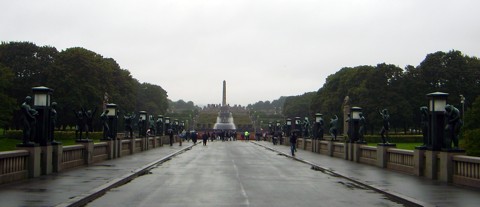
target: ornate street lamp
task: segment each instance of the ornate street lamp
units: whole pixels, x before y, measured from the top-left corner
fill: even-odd
[[[114,139],[116,139],[117,131],[117,124],[118,114],[117,105],[113,103],[108,103],[110,104],[106,104],[106,110],[108,110],[108,114],[107,115],[109,128],[108,137]]]
[[[139,137],[145,137],[146,139],[147,123],[147,112],[145,111],[139,111],[139,120],[138,124],[139,130]]]
[[[351,117],[350,126],[351,128],[352,126],[352,130],[350,130],[351,134],[350,142],[351,142],[364,141],[359,139],[360,137],[359,131],[360,115],[361,111],[362,113],[362,108],[358,107],[352,107],[350,110]]]
[[[49,131],[51,127],[50,126],[50,107],[51,97],[53,90],[49,88],[42,86],[37,87],[32,87],[32,91],[34,95],[34,108],[38,113],[36,126],[36,130],[34,140],[35,143],[39,143],[42,146],[46,146],[51,144],[48,141],[48,137],[50,133]]]
[[[430,114],[429,119],[430,131],[429,136],[429,140],[431,140],[432,146],[427,146],[428,149],[436,151],[441,149],[444,144],[444,136],[445,114],[445,108],[447,100],[449,93],[437,92],[426,94],[429,99],[429,110]]]
[[[170,117],[165,117],[164,120],[165,124],[164,133],[167,134],[169,129],[171,129]]]
[[[163,136],[164,130],[163,121],[163,117],[162,115],[158,115],[157,117],[156,126],[156,132],[158,136]]]
[[[323,139],[324,130],[323,128],[324,122],[323,118],[323,114],[319,113],[316,113],[315,116],[315,125],[314,138],[317,139]]]
[[[286,121],[286,132],[287,136],[290,136],[291,135],[292,125],[292,120],[289,118],[287,118]]]

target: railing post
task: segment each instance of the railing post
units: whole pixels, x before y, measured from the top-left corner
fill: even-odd
[[[40,146],[41,150],[41,173],[42,175],[46,175],[51,174],[53,169],[52,164],[52,154],[53,156],[52,146],[50,145]]]
[[[52,171],[56,173],[61,171],[62,169],[62,165],[63,149],[63,145],[61,144],[55,144],[51,147],[53,148],[52,165]]]
[[[367,145],[364,143],[354,143],[353,146],[353,161],[356,162],[360,162],[361,152],[362,149],[361,148],[362,145]]]
[[[424,173],[425,177],[429,178],[430,179],[437,179],[438,171],[438,163],[437,161],[438,151],[427,150],[425,153],[425,164]]]
[[[387,167],[388,157],[388,152],[387,152],[389,148],[395,148],[396,146],[396,144],[378,144],[377,147],[377,166],[382,168],[386,168]]]
[[[41,175],[41,149],[38,145],[34,144],[30,145],[32,146],[23,146],[18,145],[16,149],[25,150],[29,152],[27,167],[28,169],[28,176],[29,178],[38,177]]]
[[[93,155],[94,145],[93,140],[87,139],[83,139],[85,140],[77,140],[76,142],[84,146],[85,154],[84,161],[85,159],[85,164],[89,165],[93,163]]]
[[[424,176],[425,162],[425,154],[426,150],[424,149],[414,149],[414,174],[418,176]]]
[[[439,165],[440,169],[439,174],[439,180],[442,181],[447,182],[451,182],[453,181],[454,165],[453,157],[456,155],[465,155],[465,151],[463,150],[453,150],[449,151],[441,151],[439,154],[440,161]]]

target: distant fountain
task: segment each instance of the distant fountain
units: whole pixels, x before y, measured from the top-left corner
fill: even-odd
[[[216,122],[214,125],[213,129],[218,130],[236,130],[236,126],[235,126],[232,114],[229,110],[229,106],[226,103],[226,82],[224,79],[223,84],[223,96],[221,109],[219,113],[218,114]]]

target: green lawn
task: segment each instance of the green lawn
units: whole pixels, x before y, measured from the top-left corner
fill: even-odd
[[[415,149],[415,147],[423,145],[423,143],[394,143],[396,144],[396,148],[400,149],[413,150]],[[378,143],[368,143],[369,146],[377,146]]]
[[[15,139],[9,138],[0,138],[0,152],[3,151],[7,151],[16,150],[16,145],[22,143],[22,140]],[[61,140],[57,140],[55,141],[61,142],[63,146],[73,145],[77,144],[76,143],[74,139],[63,139]],[[97,139],[92,140],[96,143],[101,142],[99,141],[101,140]]]

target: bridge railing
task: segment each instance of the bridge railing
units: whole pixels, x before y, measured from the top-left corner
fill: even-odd
[[[7,183],[62,171],[73,168],[83,166],[87,166],[91,164],[101,162],[109,159],[113,159],[162,146],[164,140],[168,140],[168,137],[148,137],[150,138],[127,139],[108,140],[97,143],[90,141],[82,141],[75,145],[66,146],[60,145],[38,146],[23,148],[18,150],[10,151],[0,152],[0,184]],[[178,138],[173,141],[178,141]]]
[[[16,151],[0,152],[0,184],[6,183],[6,181],[15,181],[27,178],[28,176],[28,171],[27,164],[28,160],[29,152],[25,150],[14,150]]]

